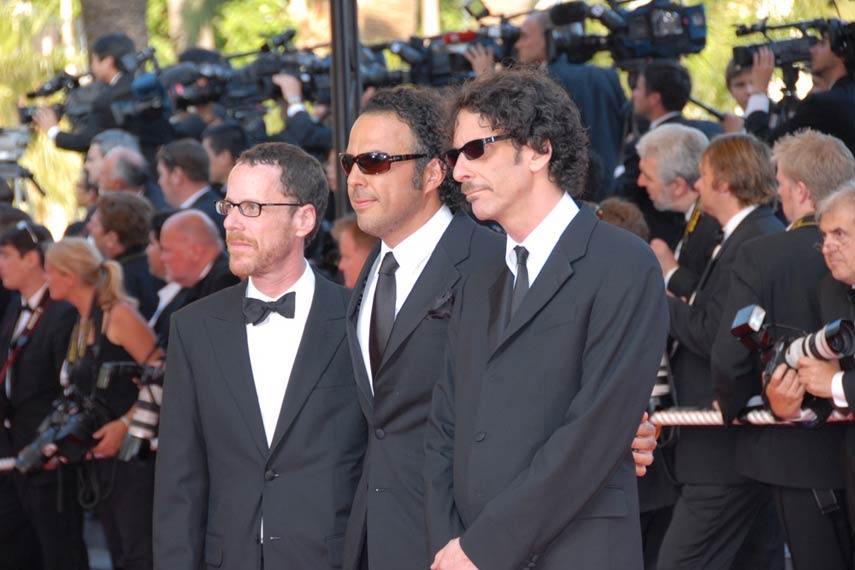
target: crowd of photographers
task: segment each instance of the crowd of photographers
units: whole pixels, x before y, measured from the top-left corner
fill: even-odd
[[[815,88],[805,99],[781,111],[768,97],[769,81],[779,60],[771,49],[755,49],[749,61],[731,62],[723,78],[743,115],[722,114],[720,123],[687,119],[682,113],[693,93],[689,72],[675,60],[654,60],[634,70],[629,101],[615,72],[550,53],[551,14],[535,12],[524,22],[514,43],[518,62],[543,67],[570,93],[590,134],[592,150],[585,195],[603,221],[624,227],[648,242],[660,263],[669,294],[671,329],[654,407],[717,408],[726,422],[745,419],[745,410],[760,406],[794,425],[664,428],[655,464],[639,483],[646,568],[783,568],[785,541],[795,568],[853,568],[852,535],[855,501],[855,427],[827,421],[834,411],[846,411],[855,395],[854,359],[834,357],[841,347],[822,343],[834,334],[853,336],[850,323],[820,332],[798,360],[785,358],[791,341],[837,320],[855,319],[855,33],[826,28],[809,53]],[[289,72],[271,74],[286,128],[267,138],[255,109],[230,109],[224,100],[207,96],[216,75],[194,73],[203,66],[227,67],[227,60],[215,52],[193,48],[180,57],[192,80],[184,108],[170,117],[161,109],[117,112],[115,104],[129,101],[140,56],[126,35],[108,34],[94,42],[90,68],[98,90],[73,133],[61,131],[55,108],[37,109],[31,119],[58,147],[87,153],[75,195],[88,214],[54,244],[47,230],[10,206],[0,208],[0,277],[3,283],[0,391],[0,457],[18,457],[0,477],[0,568],[89,568],[82,533],[82,509],[93,509],[103,523],[114,568],[152,569],[152,501],[155,454],[148,446],[155,432],[170,315],[182,307],[238,281],[229,271],[219,201],[238,155],[258,141],[273,140],[295,143],[326,164],[331,189],[338,174],[325,104],[306,105],[305,82]],[[351,288],[377,239],[362,233],[354,217],[328,220],[305,254],[316,269]],[[493,72],[494,48],[475,43],[463,53],[475,74]],[[745,307],[755,307],[750,319],[737,323]],[[730,330],[740,323],[743,343]]]

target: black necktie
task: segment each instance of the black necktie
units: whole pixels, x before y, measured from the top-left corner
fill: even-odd
[[[258,299],[248,297],[243,299],[243,312],[246,323],[257,325],[264,321],[271,312],[276,312],[286,318],[293,318],[295,313],[295,292],[291,292],[284,295],[275,301],[266,302]]]
[[[395,317],[396,293],[396,284],[395,273],[399,266],[392,253],[388,251],[382,260],[379,270],[371,314],[369,338],[369,352],[372,375],[376,374],[392,329]]]
[[[529,288],[529,280],[527,266],[526,264],[529,253],[523,246],[516,246],[514,249],[517,258],[516,277],[513,290],[510,315],[512,317],[520,305]]]
[[[689,299],[689,304],[692,305],[697,295],[706,284],[718,260],[721,255],[721,251],[723,247],[723,232],[719,230],[716,240],[717,244],[713,250],[712,254],[705,267],[692,294]]]

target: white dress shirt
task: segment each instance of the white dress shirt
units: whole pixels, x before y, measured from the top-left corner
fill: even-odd
[[[723,238],[722,241],[722,245],[732,235],[735,230],[747,216],[751,214],[758,206],[756,205],[751,205],[742,209],[727,222],[722,229]]]
[[[149,327],[154,327],[155,324],[166,306],[173,301],[182,288],[180,284],[173,282],[169,282],[158,290],[157,294],[159,298],[158,306],[148,322]]]
[[[189,208],[200,198],[209,190],[209,186],[206,185],[196,192],[190,196],[183,202],[179,205],[179,209],[185,209]]]
[[[364,363],[373,393],[373,380],[369,350],[370,319],[380,263],[388,251],[392,252],[398,265],[395,275],[396,286],[395,309],[395,317],[397,315],[416,283],[434,250],[453,219],[453,214],[444,204],[430,220],[392,249],[382,242],[379,254],[373,265],[365,286],[357,322],[357,334]]]
[[[575,202],[568,194],[564,193],[559,201],[534,230],[520,243],[515,242],[508,234],[506,242],[506,263],[516,280],[517,258],[514,249],[517,245],[522,245],[528,252],[526,267],[528,272],[529,282],[531,288],[564,231],[580,210]]]
[[[672,111],[668,112],[656,119],[651,121],[648,130],[652,130],[670,119],[681,115],[681,111]]]
[[[295,317],[290,319],[272,311],[265,320],[257,325],[246,324],[248,349],[253,378],[268,444],[271,444],[288,384],[307,320],[315,290],[315,275],[306,261],[304,273],[292,287],[274,297],[269,297],[260,292],[254,285],[251,276],[248,281],[246,296],[264,301],[274,301],[286,293],[295,292]]]

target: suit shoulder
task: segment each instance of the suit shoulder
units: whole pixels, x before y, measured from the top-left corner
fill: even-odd
[[[323,295],[325,299],[329,299],[329,302],[340,302],[345,312],[352,295],[352,290],[345,287],[330,280],[315,270],[316,288],[316,294]]]
[[[175,321],[182,322],[189,319],[207,315],[222,311],[222,307],[226,304],[235,302],[239,298],[243,297],[245,285],[242,280],[238,284],[225,288],[192,302],[175,312],[172,318]]]

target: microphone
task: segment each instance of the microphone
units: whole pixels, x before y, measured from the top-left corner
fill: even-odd
[[[549,9],[548,13],[551,22],[553,26],[561,26],[584,21],[589,15],[589,8],[584,1],[578,0],[556,5]]]

